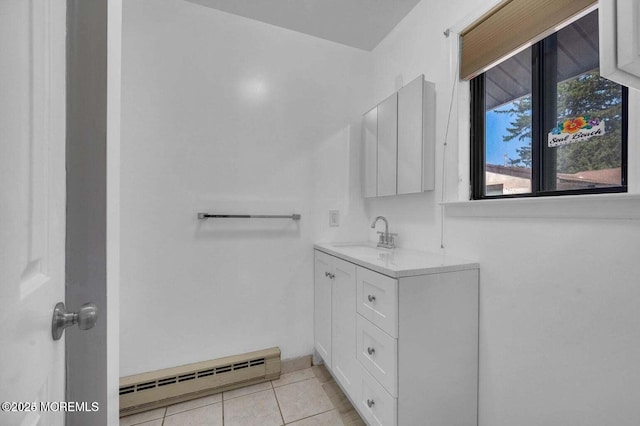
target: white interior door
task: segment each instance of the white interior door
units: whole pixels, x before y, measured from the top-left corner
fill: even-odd
[[[65,58],[66,0],[0,0],[0,161],[0,402],[13,402],[17,404],[3,404],[0,414],[0,425],[63,425],[65,413],[40,410],[39,402],[65,401],[64,379],[65,375],[64,340],[54,341],[51,335],[51,321],[54,304],[65,299]]]

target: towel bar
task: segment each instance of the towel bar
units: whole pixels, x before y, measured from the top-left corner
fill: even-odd
[[[297,221],[301,219],[301,214],[283,215],[252,215],[230,214],[217,214],[205,213],[201,212],[197,214],[198,219],[202,220],[210,218],[255,218],[278,219],[291,219]]]

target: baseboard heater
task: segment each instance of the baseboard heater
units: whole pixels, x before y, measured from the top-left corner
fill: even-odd
[[[173,404],[278,378],[281,372],[281,353],[278,347],[268,349],[166,369],[129,376],[121,378],[119,390],[120,416],[123,416]]]

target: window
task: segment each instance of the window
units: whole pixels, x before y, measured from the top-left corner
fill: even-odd
[[[626,192],[627,88],[599,76],[598,35],[598,18],[596,10],[520,52],[471,80],[472,157],[471,161],[472,199],[612,192]]]

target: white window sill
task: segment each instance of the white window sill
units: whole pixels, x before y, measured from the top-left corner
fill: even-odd
[[[640,194],[617,193],[607,194],[559,196],[527,198],[519,198],[461,201],[439,203],[444,207],[447,217],[520,218],[588,219],[621,220],[640,220]]]

